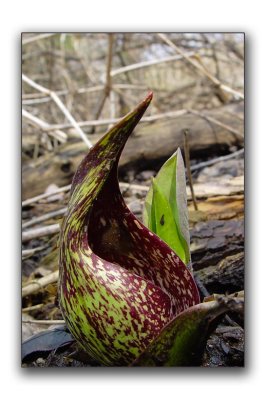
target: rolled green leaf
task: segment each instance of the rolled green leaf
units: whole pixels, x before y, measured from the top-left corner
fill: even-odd
[[[183,243],[182,237],[180,236],[178,228],[173,213],[173,209],[169,201],[166,197],[161,187],[158,183],[156,179],[154,179],[152,184],[153,190],[152,205],[151,207],[152,225],[150,228],[154,232],[169,245],[169,247],[173,249],[183,262],[187,261],[186,260],[186,255]],[[155,228],[154,230],[153,225]]]
[[[153,181],[145,200],[143,215],[144,224],[168,244],[188,267],[190,267],[190,241],[187,206],[186,187],[185,170],[182,156],[180,148],[166,161]]]

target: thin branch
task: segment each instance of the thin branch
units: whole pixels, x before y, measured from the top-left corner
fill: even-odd
[[[203,301],[206,301],[209,297],[209,299],[212,297],[201,280],[196,274],[194,277],[194,278],[198,288],[201,293],[203,297]],[[234,321],[226,314],[224,317],[225,320],[229,325],[234,326],[240,326]],[[233,296],[229,295],[231,297],[238,297],[242,297],[242,295],[239,296],[237,292],[235,295],[233,293]],[[239,293],[241,293],[240,291]]]
[[[108,97],[111,90],[112,81],[111,76],[112,58],[113,51],[114,35],[115,34],[110,33],[108,36],[108,49],[107,62],[106,73],[105,86],[105,90],[107,94]]]
[[[143,117],[140,121],[140,123],[144,123],[156,121],[161,119],[174,118],[180,117],[184,115],[191,114],[199,116],[237,135],[243,137],[243,133],[240,132],[234,128],[202,112],[197,111],[192,109],[182,109],[163,113],[159,113],[154,115]],[[97,126],[103,126],[118,123],[122,118],[115,118],[113,119],[92,120],[77,122],[78,125],[82,127]],[[68,129],[72,127],[72,125],[67,123],[62,124],[57,124],[51,125],[44,130],[48,131],[56,129]]]
[[[174,111],[157,114],[145,117],[143,117],[140,121],[140,123],[157,121],[158,120],[168,118],[174,118],[179,117],[185,115],[189,113],[189,111],[185,109],[181,109],[181,110]],[[85,127],[94,126],[103,126],[111,124],[115,124],[121,120],[121,118],[117,118],[113,119],[110,119],[94,120],[78,122],[79,126]],[[48,128],[47,129],[48,131],[52,129],[66,129],[71,128],[70,124],[64,123],[66,124],[58,124],[52,125]]]
[[[22,95],[22,103],[28,104],[27,102],[28,100],[41,99],[45,99],[46,101],[51,100],[51,97],[46,95],[45,93],[26,93]],[[95,92],[100,91],[104,89],[104,85],[99,85],[91,87],[80,88],[71,92],[73,94],[79,93],[79,94],[91,92]],[[60,90],[54,91],[58,96],[65,95],[69,94],[71,90],[63,89],[65,90]]]
[[[114,119],[116,114],[116,103],[115,99],[116,101],[115,91],[113,90],[110,91],[110,97],[109,95],[110,101],[110,119]],[[109,123],[108,130],[114,125],[110,124]]]
[[[22,74],[22,80],[32,87],[39,91],[48,95],[51,97],[70,122],[71,124],[77,131],[86,145],[91,149],[92,145],[86,136],[86,135],[82,130],[68,110],[57,95],[56,93],[38,84],[26,76],[26,75]]]
[[[77,54],[81,64],[82,65],[87,76],[90,81],[94,84],[96,83],[97,79],[93,70],[91,67],[91,63],[88,63],[84,54],[84,52],[80,46],[80,41],[78,38],[77,41],[75,36],[73,36],[73,40],[72,41],[74,49]]]
[[[149,187],[144,185],[140,185],[128,183],[120,182],[119,183],[120,188],[125,189],[130,189],[139,191],[143,191],[145,192],[149,190]]]
[[[22,203],[22,207],[38,202],[40,200],[46,199],[56,194],[69,191],[71,188],[71,184],[60,188],[52,192],[48,193],[44,193],[29,199],[23,201]]]
[[[36,161],[38,157],[39,151],[40,141],[37,139],[36,143],[34,145],[33,160]],[[47,132],[46,135],[48,136]],[[48,146],[47,147],[48,149]]]
[[[191,57],[197,54],[193,51],[189,52],[184,54],[186,55],[178,55],[166,57],[161,59],[146,61],[136,63],[123,67],[111,71],[111,75],[112,77],[126,72],[135,70],[152,66],[158,64],[175,61],[181,60],[186,57]]]
[[[70,191],[71,187],[71,185],[67,185],[60,188],[59,188],[51,193],[44,193],[39,195],[32,198],[27,199],[22,202],[22,207],[23,207],[36,203],[41,200],[46,199],[59,193],[66,192]],[[244,149],[242,149],[237,152],[233,153],[232,155],[224,156],[217,159],[212,160],[192,166],[191,165],[191,170],[193,171],[199,168],[201,168],[207,165],[211,165],[213,163],[225,160],[231,158],[233,158],[233,154],[234,154],[235,157],[243,153]],[[119,182],[119,185],[121,189],[131,189],[141,191],[148,191],[149,187],[147,186],[128,183],[123,182]]]
[[[158,33],[158,36],[166,43],[175,51],[182,55],[184,59],[192,65],[195,69],[199,71],[210,80],[216,86],[223,90],[236,96],[241,99],[244,99],[244,95],[242,93],[235,90],[224,84],[223,84],[204,67],[198,62],[194,60],[189,57],[178,47],[164,34],[162,33]]]
[[[22,259],[25,259],[31,257],[33,255],[37,252],[41,251],[41,250],[45,249],[45,246],[41,246],[34,248],[30,249],[22,250]]]
[[[51,101],[51,97],[43,93],[27,93],[22,95],[22,104],[25,105],[33,105],[31,104],[46,102]],[[148,88],[144,85],[122,84],[114,84],[111,86],[115,89],[128,90],[145,90]],[[104,85],[96,85],[98,86],[80,88],[71,92],[73,94],[77,94],[92,93],[99,91],[101,91],[104,89]],[[58,96],[65,95],[69,94],[70,92],[69,90],[57,90],[59,91],[54,91]]]
[[[52,101],[51,97],[46,97],[48,96],[43,97],[39,96],[36,96],[36,98],[32,98],[30,97],[27,99],[22,100],[22,104],[23,106],[32,105],[30,106],[37,104],[41,104],[46,103]],[[23,96],[22,97],[23,99]]]
[[[64,192],[68,192],[71,188],[71,184],[70,184],[57,189],[51,193],[44,193],[29,199],[23,201],[22,203],[22,207],[38,202],[40,200],[46,199],[56,194]],[[127,183],[120,182],[119,184],[121,188],[125,188],[126,189],[131,188],[131,189],[147,191],[149,190],[149,187],[145,186]]]
[[[24,39],[23,40],[23,36],[26,34],[24,33],[22,37],[22,45],[25,45],[31,43],[35,41],[37,41],[53,36],[57,34],[55,33],[44,33],[29,37],[30,38]]]
[[[223,123],[215,118],[209,116],[204,113],[195,110],[189,109],[188,108],[188,113],[199,116],[207,120],[208,121],[220,126],[226,130],[235,134],[242,137],[243,138],[244,136],[245,135],[229,125]]]
[[[63,320],[28,320],[26,321],[22,320],[22,323],[45,325],[64,325],[65,323],[65,321]]]
[[[33,239],[38,238],[49,235],[52,235],[59,232],[60,230],[60,225],[58,224],[53,224],[46,226],[37,228],[22,232],[22,242],[26,242]]]
[[[37,291],[40,289],[42,289],[49,284],[56,283],[58,280],[59,275],[59,271],[55,271],[39,279],[32,281],[23,287],[22,288],[22,297],[24,297],[36,292]]]
[[[227,110],[226,109],[225,114],[227,114],[231,116],[231,117],[236,118],[241,121],[244,121],[244,115],[241,115],[234,112],[231,112]]]
[[[22,312],[27,312],[40,309],[43,308],[44,304],[42,303],[35,305],[23,308],[22,307]],[[24,322],[26,322],[25,320]]]
[[[223,198],[227,196],[236,196],[240,195],[240,198],[243,198],[244,186],[244,176],[243,175],[236,177],[232,178],[229,180],[222,180],[221,183],[219,179],[213,179],[206,183],[194,183],[193,187],[197,197],[203,199],[213,197],[221,197]],[[191,200],[190,190],[187,186],[187,195],[189,200]]]
[[[199,163],[190,167],[190,170],[193,171],[212,165],[219,162],[228,160],[234,158],[235,158],[243,154],[244,153],[244,149],[241,149],[229,155],[219,157],[208,161]]]
[[[108,34],[108,52],[107,57],[106,74],[105,79],[104,92],[101,99],[95,116],[95,120],[98,120],[101,114],[106,100],[109,96],[111,89],[111,73],[110,75],[112,62],[113,42],[113,34],[109,33],[111,34]],[[94,133],[95,129],[94,126],[90,133]]]
[[[44,221],[48,220],[57,216],[61,216],[65,214],[67,210],[67,207],[64,207],[64,208],[54,211],[47,213],[35,218],[33,218],[29,221],[26,222],[22,224],[22,229],[28,228],[28,227]]]
[[[39,127],[44,131],[45,131],[50,128],[51,128],[51,125],[35,116],[28,112],[27,110],[23,109],[22,110],[22,116],[28,120],[31,125]],[[67,139],[67,134],[62,131],[58,129],[57,129],[52,132],[52,130],[46,132],[55,138],[62,143],[65,143]]]
[[[187,172],[188,179],[191,192],[192,199],[194,207],[197,212],[198,208],[194,191],[193,187],[193,183],[190,166],[190,162],[189,145],[187,136],[188,132],[187,128],[185,131],[184,129],[184,146],[185,160]]]

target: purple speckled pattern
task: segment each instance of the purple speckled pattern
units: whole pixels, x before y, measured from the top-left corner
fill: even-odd
[[[89,152],[80,165],[73,180],[70,200],[67,214],[63,222],[60,235],[59,280],[59,298],[61,310],[70,331],[82,347],[93,357],[105,365],[130,365],[154,339],[158,337],[160,331],[180,313],[199,302],[198,290],[191,274],[181,260],[162,240],[147,229],[129,210],[125,204],[119,189],[117,174],[117,167],[119,158],[126,141],[151,101],[152,93],[142,103],[108,132]]]

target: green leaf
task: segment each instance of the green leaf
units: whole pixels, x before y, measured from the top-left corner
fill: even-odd
[[[176,253],[185,264],[186,256],[182,242],[182,238],[179,237],[179,233],[173,213],[171,205],[167,199],[158,183],[154,179],[153,184],[152,213],[152,225],[149,229],[153,230],[155,225],[155,233],[167,243]]]
[[[216,326],[219,321],[218,317],[229,311],[234,311],[243,312],[244,299],[240,298],[221,296],[222,295],[214,296],[214,300],[205,302],[191,307],[180,314],[166,326],[163,329],[158,336],[143,352],[132,364],[132,366],[195,366],[200,364],[202,354],[205,348],[207,339]]]
[[[154,179],[145,200],[143,215],[144,224],[168,244],[188,267],[190,263],[190,243],[188,217],[187,205],[185,171],[182,155],[179,148],[164,164],[157,175]],[[164,220],[167,214],[167,221]]]

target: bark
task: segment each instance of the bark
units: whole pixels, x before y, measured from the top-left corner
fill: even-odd
[[[232,293],[238,291],[243,290],[244,286],[244,219],[238,220],[212,220],[205,222],[200,222],[195,225],[191,232],[191,247],[193,267],[196,276],[210,293],[223,293],[227,292]]]

